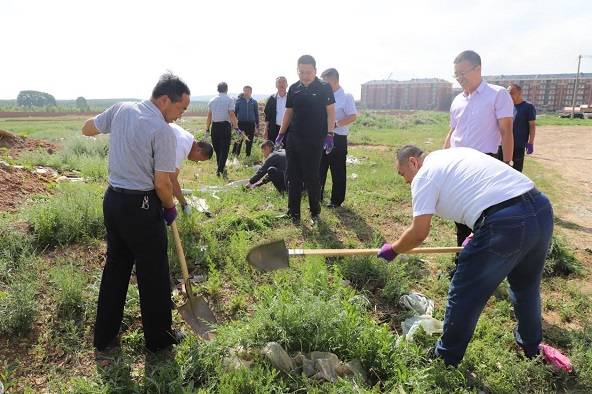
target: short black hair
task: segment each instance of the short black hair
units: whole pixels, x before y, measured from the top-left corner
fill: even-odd
[[[397,150],[395,154],[395,158],[398,163],[406,162],[410,157],[414,157],[419,158],[424,154],[424,151],[418,147],[414,145],[405,145]]]
[[[204,155],[207,156],[208,160],[212,158],[213,153],[213,149],[212,145],[207,142],[202,140],[203,141],[198,141],[196,142],[197,146]]]
[[[226,93],[228,90],[228,86],[226,82],[219,82],[217,86],[217,91],[220,93]]]
[[[515,83],[509,83],[510,87],[513,87],[520,92],[522,91],[522,87],[519,85]]]
[[[458,64],[464,61],[468,61],[470,64],[474,66],[481,65],[481,58],[475,51],[471,50],[466,50],[457,55],[457,56],[454,61],[454,64]]]
[[[243,90],[246,89],[250,89],[252,91],[253,90],[251,86],[247,85],[246,84],[243,88]]]
[[[155,99],[167,95],[172,102],[177,102],[181,100],[184,94],[190,95],[191,94],[189,89],[185,82],[183,81],[177,76],[171,73],[166,73],[161,75],[158,82],[154,88],[152,92],[152,98]]]
[[[321,77],[321,78],[325,79],[326,78],[335,78],[338,82],[339,80],[339,75],[338,71],[334,68],[329,68],[322,72]]]
[[[297,65],[304,64],[308,64],[312,65],[316,70],[316,62],[313,56],[309,55],[302,55],[298,60]]]
[[[265,140],[260,146],[261,149],[265,148],[265,147],[273,149],[275,145],[271,140]]]

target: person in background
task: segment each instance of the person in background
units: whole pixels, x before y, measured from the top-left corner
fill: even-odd
[[[514,139],[513,167],[518,171],[522,172],[523,168],[525,152],[531,155],[534,151],[534,142],[536,130],[536,110],[533,104],[524,100],[522,94],[522,87],[513,83],[508,88],[509,92],[514,104],[513,133]]]
[[[235,113],[235,109],[234,100],[228,96],[228,85],[224,82],[220,82],[217,87],[218,95],[210,100],[208,104],[208,113],[206,121],[206,135],[210,135],[210,126],[211,128],[211,138],[214,151],[215,151],[217,163],[217,170],[216,175],[227,178],[227,173],[225,168],[231,142],[231,135],[232,127],[238,130],[238,122]]]
[[[331,171],[332,185],[331,197],[330,202],[326,207],[331,208],[340,207],[345,200],[346,190],[346,160],[348,151],[347,148],[347,137],[351,124],[356,121],[357,113],[354,99],[352,95],[345,92],[339,83],[339,72],[334,68],[330,68],[321,73],[321,78],[330,85],[333,91],[335,99],[335,128],[334,147],[330,152],[324,151],[322,155],[320,171],[321,197],[322,202],[328,169]]]
[[[283,75],[276,78],[276,86],[277,92],[269,97],[264,108],[265,120],[265,124],[264,139],[267,140],[274,141],[277,137],[282,121],[286,105],[288,81]]]
[[[482,78],[481,69],[481,58],[475,51],[467,50],[460,53],[454,60],[454,77],[464,90],[454,98],[450,110],[450,129],[444,143],[444,148],[459,147],[468,147],[497,158],[512,166],[512,159],[514,143],[512,129],[513,105],[512,99],[505,88],[485,82]],[[460,223],[456,223],[457,237],[457,243],[459,247],[471,232],[469,227]],[[497,154],[501,142],[501,157]]]
[[[250,156],[255,133],[255,129],[259,130],[259,117],[258,104],[256,100],[252,98],[252,86],[245,86],[243,89],[243,94],[236,100],[235,107],[235,111],[238,121],[238,127],[246,136],[246,157]],[[243,140],[241,137],[233,146],[233,154],[239,157]]]
[[[307,191],[312,225],[318,224],[321,209],[320,204],[320,163],[323,150],[332,150],[334,142],[335,112],[335,99],[331,87],[316,77],[316,61],[311,55],[302,55],[297,62],[297,69],[299,81],[290,86],[287,96],[285,113],[282,120],[282,124],[275,142],[276,147],[281,146],[286,132],[290,126],[286,151],[287,164],[288,198],[288,215],[294,223],[300,223],[300,207],[303,183]]]
[[[286,183],[285,179],[286,173],[286,155],[285,150],[281,149],[274,152],[274,142],[267,140],[261,144],[261,151],[265,160],[263,164],[258,170],[254,176],[250,179],[248,184],[246,185],[248,189],[253,189],[269,182],[272,182],[278,192],[283,193],[286,191]]]

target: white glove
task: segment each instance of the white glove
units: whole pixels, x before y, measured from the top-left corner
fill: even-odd
[[[191,214],[191,208],[189,204],[185,204],[187,205],[182,206],[183,213],[188,216],[192,215]]]

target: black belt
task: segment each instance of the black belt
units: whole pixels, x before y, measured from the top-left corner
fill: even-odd
[[[221,121],[217,122],[213,121],[212,124],[230,124],[230,122],[228,121]]]
[[[109,184],[108,189],[114,192],[131,195],[148,195],[155,194],[154,190],[143,191],[139,190],[133,190],[115,187],[110,185]]]
[[[476,222],[476,224],[483,220],[487,217],[503,209],[511,206],[523,200],[523,197],[527,195],[532,195],[540,193],[535,187],[529,191],[523,194],[491,206],[485,209],[479,217]]]

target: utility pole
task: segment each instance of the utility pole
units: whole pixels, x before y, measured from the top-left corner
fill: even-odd
[[[571,118],[573,119],[575,116],[575,107],[576,97],[579,79],[581,60],[583,55],[579,55],[578,58],[578,64],[576,76],[574,83],[574,87],[572,97],[572,111]]]

